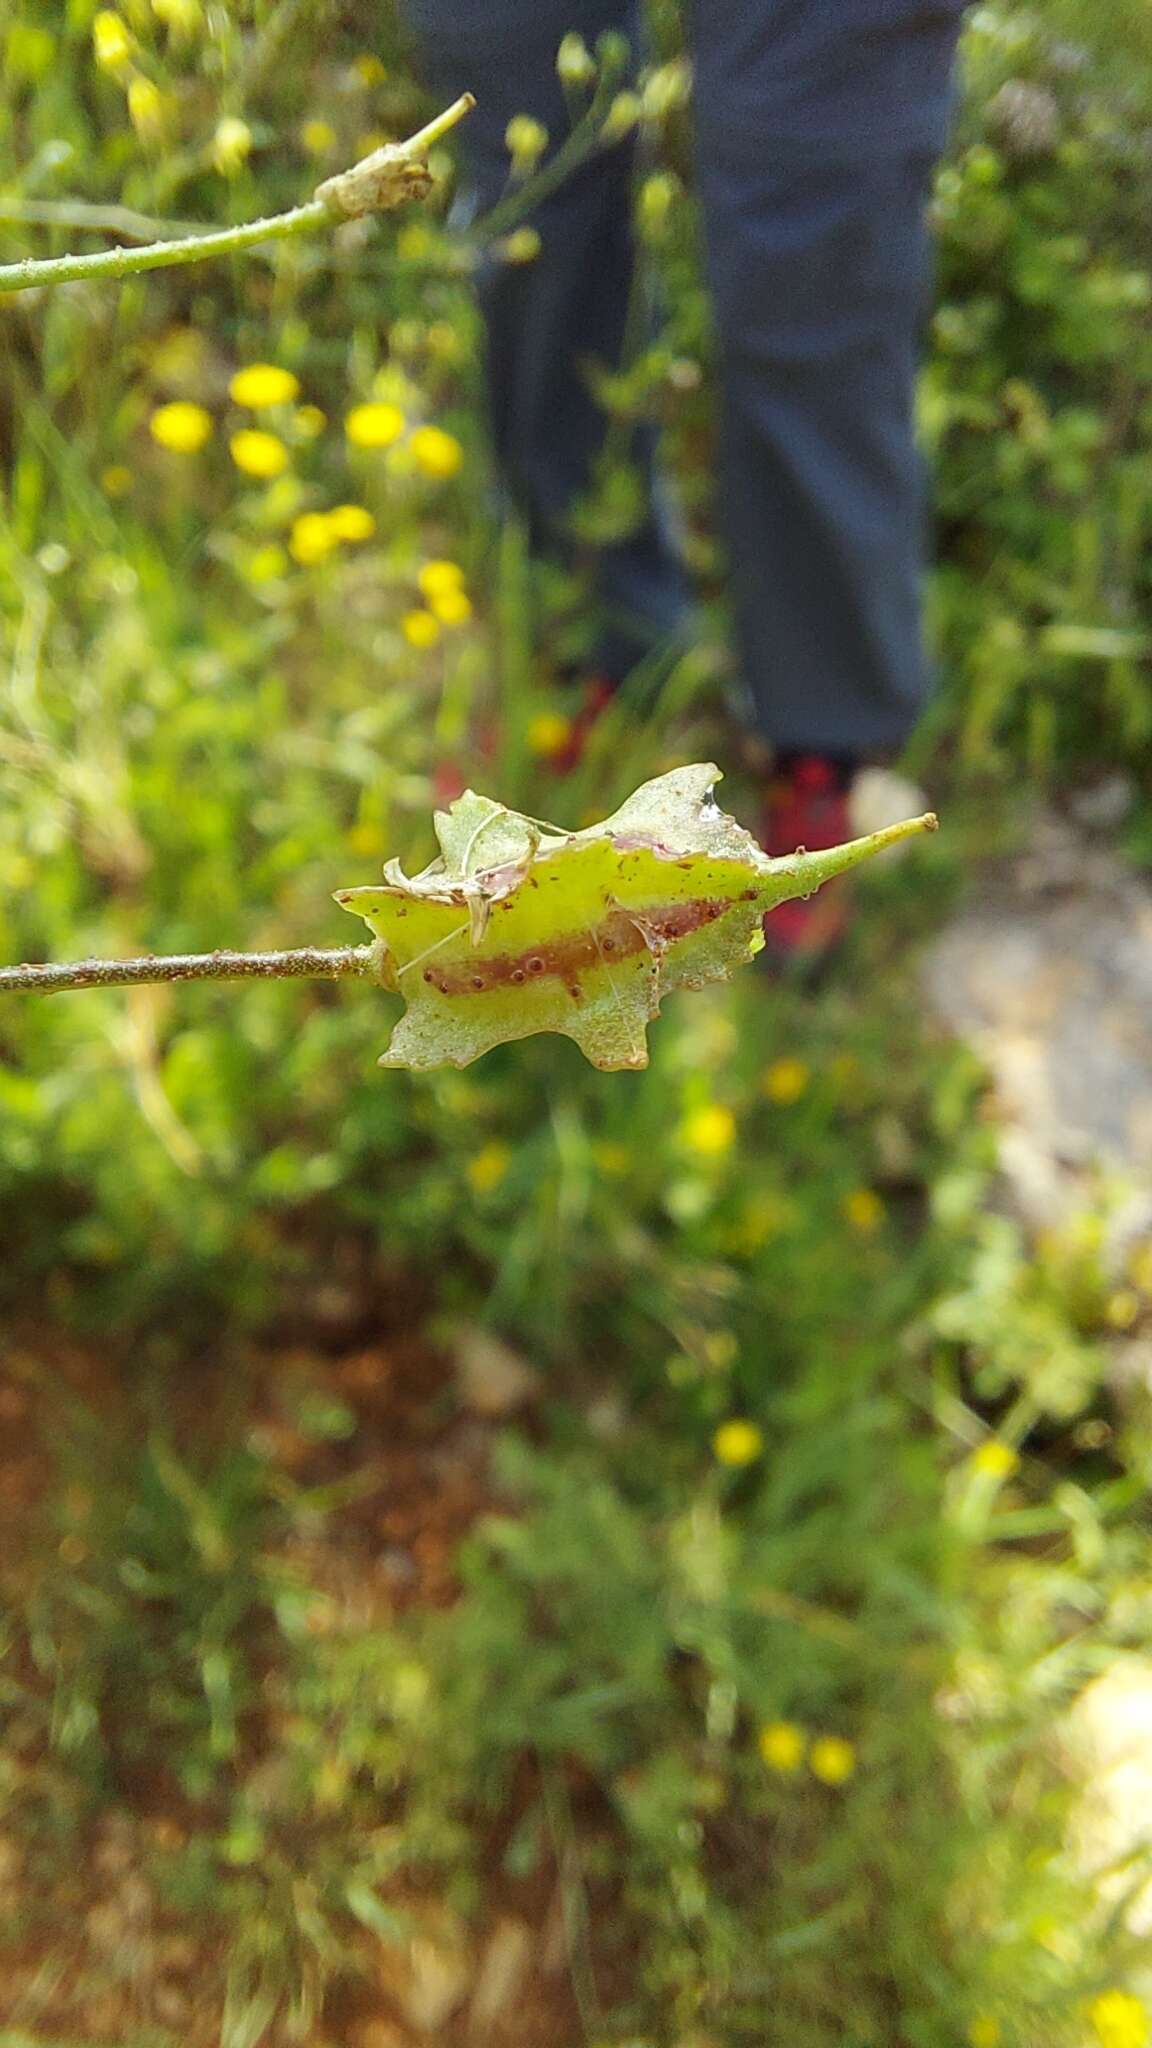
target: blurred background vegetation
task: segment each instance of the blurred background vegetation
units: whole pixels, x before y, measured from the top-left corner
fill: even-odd
[[[977,1060],[925,1019],[915,952],[956,901],[969,860],[1015,842],[1023,784],[1050,801],[1124,777],[1123,850],[1152,864],[1152,16],[1051,0],[972,12],[955,144],[936,186],[941,285],[922,393],[941,529],[931,608],[944,685],[914,753],[948,828],[913,865],[872,877],[847,959],[815,997],[761,979],[669,1010],[643,1077],[594,1075],[566,1041],[510,1047],[464,1075],[380,1075],[387,998],[321,986],[155,989],[9,1004],[0,1020],[0,2043],[409,2048],[422,2041],[632,2048],[1139,2048],[1148,2040],[1141,1848],[1087,1855],[1075,1701],[1149,1638],[1148,1415],[1109,1384],[1108,1337],[1152,1324],[1152,1238],[1137,1237],[1117,1273],[1094,1209],[1033,1240],[996,1193],[996,1110]],[[479,406],[473,238],[452,226],[450,159],[432,205],[206,267],[6,301],[0,406],[5,511],[0,530],[0,958],[347,942],[332,890],[430,853],[429,813],[448,765],[531,812],[579,824],[677,760],[718,757],[747,810],[752,780],[725,703],[722,580],[710,519],[710,338],[696,262],[685,79],[672,12],[661,7],[638,102],[602,96],[593,121],[642,124],[637,222],[664,282],[659,334],[602,396],[614,418],[660,420],[708,613],[703,646],[637,673],[574,778],[553,772],[567,729],[557,668],[581,650],[580,580],[531,573],[516,525],[496,519]],[[428,114],[390,13],[349,0],[11,0],[4,23],[2,258],[148,236],[156,220],[222,224],[291,206],[327,174]],[[532,261],[529,166],[510,163],[509,205],[488,231],[502,261]],[[590,539],[632,516],[632,479],[611,459],[584,514]]]

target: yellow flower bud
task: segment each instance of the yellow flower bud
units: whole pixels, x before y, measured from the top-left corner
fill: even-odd
[[[809,1768],[820,1781],[830,1786],[840,1786],[852,1776],[856,1768],[856,1753],[854,1745],[844,1738],[831,1735],[818,1738],[812,1743],[809,1753]]]
[[[238,117],[225,115],[217,124],[212,143],[212,159],[214,167],[224,177],[234,177],[243,169],[251,153],[252,135],[247,123]]]
[[[92,24],[93,51],[96,63],[102,69],[115,73],[124,69],[130,61],[133,49],[133,39],[122,17],[113,9],[101,9],[94,16]]]
[[[712,1103],[703,1106],[687,1115],[680,1128],[680,1139],[685,1148],[704,1157],[720,1157],[730,1149],[735,1139],[737,1127],[732,1111],[722,1104]]]
[[[1020,1461],[1018,1452],[1010,1445],[995,1437],[989,1437],[972,1452],[970,1463],[974,1471],[988,1478],[999,1480],[1010,1478],[1018,1469]]]
[[[141,141],[147,144],[155,144],[163,141],[168,125],[170,103],[155,84],[143,75],[137,74],[129,82],[127,93],[127,106],[132,127]]]
[[[300,130],[300,141],[306,152],[315,157],[322,157],[328,154],[335,146],[337,139],[336,133],[329,123],[320,119],[313,119],[304,123]]]
[[[538,230],[531,226],[523,226],[497,241],[494,245],[495,252],[507,263],[515,265],[525,265],[538,259],[542,246],[542,239]]]
[[[562,83],[571,86],[582,87],[591,84],[596,76],[597,67],[594,59],[581,35],[574,31],[566,34],[559,45],[556,61],[556,72]]]
[[[851,1228],[861,1235],[874,1235],[883,1222],[885,1211],[881,1198],[870,1188],[862,1187],[851,1192],[844,1200],[843,1213]]]
[[[761,1456],[764,1446],[763,1433],[756,1424],[744,1418],[733,1418],[718,1427],[713,1436],[712,1445],[714,1454],[720,1464],[735,1469],[742,1468],[753,1463]]]
[[[768,1768],[782,1775],[791,1775],[798,1770],[803,1760],[805,1741],[804,1731],[796,1724],[786,1721],[777,1721],[763,1725],[758,1733],[757,1746],[762,1760]]]
[[[514,174],[525,177],[535,168],[548,145],[548,131],[543,124],[530,115],[518,113],[508,122],[505,132],[505,143],[511,157]]]
[[[467,1164],[466,1171],[469,1182],[474,1192],[482,1195],[492,1191],[503,1181],[512,1162],[512,1153],[507,1145],[498,1141],[491,1141],[475,1154]]]
[[[611,143],[621,140],[635,127],[642,113],[642,103],[635,91],[625,90],[616,95],[609,109],[601,131],[604,141]]]
[[[806,1062],[794,1057],[784,1057],[772,1063],[766,1070],[762,1078],[762,1092],[773,1102],[779,1106],[789,1106],[801,1098],[808,1086],[810,1075]]]

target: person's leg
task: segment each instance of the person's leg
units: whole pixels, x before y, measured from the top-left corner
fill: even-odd
[[[602,626],[595,662],[617,682],[651,646],[683,623],[688,601],[686,580],[652,504],[652,436],[637,436],[629,452],[648,494],[643,520],[627,538],[594,552],[575,543],[570,522],[573,505],[589,487],[608,422],[588,388],[587,364],[620,365],[635,271],[630,202],[634,146],[628,140],[587,160],[530,217],[541,236],[540,254],[528,265],[486,259],[478,281],[487,337],[490,412],[498,469],[528,527],[532,547],[567,563],[590,555]],[[487,212],[506,191],[510,164],[504,132],[512,115],[529,114],[544,124],[554,146],[567,136],[571,116],[556,71],[556,51],[566,31],[576,29],[593,45],[599,33],[632,26],[632,0],[404,0],[404,12],[415,33],[423,76],[446,99],[470,88],[478,103],[459,133],[472,205],[477,213]]]
[[[919,612],[926,509],[913,430],[914,373],[930,278],[925,205],[932,168],[945,140],[951,97],[952,60],[962,7],[953,0],[695,0],[694,40],[699,184],[719,338],[722,388],[721,514],[729,551],[733,602],[744,673],[764,735],[779,751],[830,758],[838,774],[864,755],[899,748],[914,724],[929,683]]]

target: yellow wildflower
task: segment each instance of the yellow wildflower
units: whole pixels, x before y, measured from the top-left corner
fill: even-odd
[[[787,1721],[777,1721],[763,1725],[758,1733],[757,1744],[761,1759],[769,1769],[787,1776],[797,1771],[803,1759],[805,1744],[805,1734],[797,1724]]]
[[[372,88],[384,82],[388,76],[386,68],[380,59],[373,53],[362,53],[353,60],[352,69],[359,83],[366,88]]]
[[[806,1063],[796,1057],[783,1057],[773,1062],[765,1071],[761,1084],[763,1093],[777,1105],[788,1106],[796,1102],[806,1091],[810,1078],[810,1071]]]
[[[329,153],[335,146],[337,139],[336,133],[329,123],[320,119],[312,119],[303,124],[300,131],[300,141],[306,152],[314,157],[321,157]]]
[[[131,470],[124,464],[113,464],[107,466],[101,473],[100,480],[101,486],[108,497],[117,498],[124,496],[131,488],[133,479]]]
[[[541,759],[550,759],[562,752],[568,744],[572,733],[572,721],[560,713],[550,711],[537,714],[529,721],[526,732],[527,745],[531,753]]]
[[[246,365],[235,373],[229,383],[229,395],[236,404],[253,409],[275,406],[292,401],[298,396],[300,387],[297,377],[290,371],[279,366],[262,362]]]
[[[849,1226],[862,1235],[873,1235],[881,1227],[885,1212],[882,1200],[871,1188],[861,1187],[852,1191],[844,1200],[843,1211]]]
[[[973,1451],[970,1462],[973,1470],[987,1477],[997,1480],[1007,1479],[1017,1470],[1020,1461],[1017,1451],[1010,1445],[995,1437],[989,1437]]]
[[[615,1141],[605,1140],[594,1143],[591,1149],[594,1162],[600,1171],[610,1177],[619,1177],[628,1172],[631,1162],[631,1155],[627,1147]]]
[[[402,615],[401,630],[409,645],[418,650],[430,649],[441,637],[441,626],[431,612],[423,609],[413,609]]]
[[[1100,2048],[1146,2048],[1149,2041],[1149,2023],[1145,2005],[1135,1995],[1120,1989],[1111,1989],[1098,1995],[1089,2005],[1088,2016]]]
[[[197,452],[213,434],[213,420],[203,407],[189,401],[173,401],[159,407],[152,415],[149,422],[149,432],[158,444],[171,452],[189,454]]]
[[[412,455],[417,467],[427,476],[439,480],[447,480],[454,476],[463,465],[464,453],[462,445],[453,435],[435,426],[423,426],[412,435],[410,445]]]
[[[998,2048],[1002,2038],[1002,2031],[998,2018],[993,2014],[982,2012],[974,2015],[967,2030],[967,2037],[969,2048]]]
[[[390,447],[403,433],[405,425],[404,415],[396,405],[383,402],[368,402],[354,408],[345,418],[345,431],[348,439],[356,447],[371,450]]]
[[[464,590],[459,588],[440,592],[428,599],[429,608],[443,626],[450,628],[463,626],[471,619],[473,610],[471,601]]]
[[[253,477],[267,480],[281,475],[288,466],[289,456],[285,444],[276,435],[256,429],[243,429],[232,435],[229,444],[232,460],[241,471]]]
[[[817,1738],[812,1744],[809,1753],[809,1768],[820,1781],[830,1786],[837,1786],[847,1781],[854,1773],[856,1766],[856,1753],[854,1745],[845,1738],[830,1735]]]
[[[115,73],[123,69],[131,59],[133,40],[125,22],[117,12],[111,9],[100,9],[94,17],[92,24],[93,51],[96,64],[102,69]]]
[[[356,137],[354,154],[357,161],[373,154],[388,143],[390,139],[386,133],[377,129],[364,131]]]
[[[737,1128],[732,1110],[721,1104],[711,1102],[687,1114],[680,1128],[681,1143],[688,1149],[704,1157],[719,1157],[726,1153],[735,1141]]]
[[[424,564],[417,575],[417,582],[423,596],[429,601],[448,592],[460,590],[464,582],[464,572],[458,564],[446,559],[433,559]]]
[[[493,1191],[504,1180],[512,1159],[512,1152],[507,1145],[499,1141],[492,1141],[481,1148],[468,1162],[466,1168],[467,1178],[474,1192],[481,1195]]]
[[[333,532],[328,516],[320,512],[313,511],[300,514],[293,522],[289,540],[289,552],[300,565],[312,565],[325,559],[338,544],[338,536]]]
[[[376,530],[376,523],[372,514],[364,507],[350,503],[336,506],[327,516],[331,530],[339,540],[351,542],[363,541],[372,538]]]
[[[168,123],[169,103],[156,85],[142,74],[136,74],[130,81],[127,92],[128,113],[133,129],[143,143],[156,143],[163,139]]]
[[[762,1431],[756,1424],[744,1418],[733,1418],[719,1426],[713,1435],[712,1448],[717,1461],[730,1468],[741,1468],[755,1462],[763,1452],[764,1442]]]
[[[215,130],[212,146],[212,160],[215,168],[222,175],[228,177],[237,175],[247,162],[252,146],[252,133],[246,122],[236,116],[226,116],[219,121]]]
[[[244,566],[244,573],[249,582],[257,586],[276,580],[284,574],[288,566],[288,560],[283,548],[278,543],[269,543],[254,550],[248,557]]]

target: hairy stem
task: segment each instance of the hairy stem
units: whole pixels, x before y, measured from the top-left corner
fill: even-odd
[[[153,956],[121,960],[92,959],[69,963],[22,964],[0,968],[0,993],[52,993],[74,989],[152,984],[192,980],[278,979],[297,978],[379,978],[380,966],[376,947],[368,945],[339,948],[312,948],[252,953],[218,950],[208,954]]]
[[[0,268],[0,296],[35,288],[91,279],[120,279],[157,268],[193,263],[241,251],[261,243],[291,238],[336,224],[342,217],[397,205],[427,190],[427,179],[415,176],[430,148],[469,111],[475,100],[467,93],[405,142],[387,147],[323,185],[312,199],[284,213],[231,227],[126,247],[46,259],[29,258]],[[339,202],[348,189],[356,194],[356,205]]]

